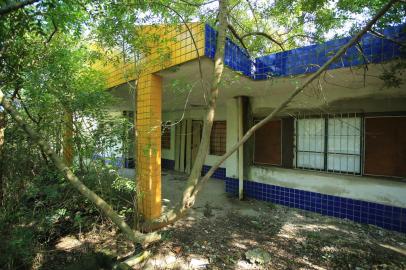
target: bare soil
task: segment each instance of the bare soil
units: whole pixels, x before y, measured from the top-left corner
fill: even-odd
[[[188,217],[161,231],[164,240],[151,247],[152,257],[133,269],[357,269],[406,269],[406,235],[397,232],[389,231],[373,226],[360,224],[345,220],[324,216],[314,213],[253,200],[241,201],[227,196],[221,191],[215,191],[224,184],[214,179],[206,187],[195,207],[190,213]],[[113,257],[123,258],[133,253],[133,246],[113,229],[103,228],[97,228],[83,235],[73,235],[60,239],[55,248],[41,257],[40,269],[61,269],[108,269],[108,267],[95,264],[94,268],[85,268],[81,262],[90,254],[109,254]],[[246,255],[246,251],[259,249],[268,253],[271,261],[264,264],[248,261]],[[165,183],[173,192],[165,198],[177,197],[173,193],[185,182],[171,177],[165,177]],[[166,199],[168,209],[172,204],[171,199]]]

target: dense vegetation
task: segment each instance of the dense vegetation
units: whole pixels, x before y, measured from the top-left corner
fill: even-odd
[[[123,142],[132,124],[122,117],[113,117],[107,113],[107,109],[113,107],[115,100],[105,90],[105,77],[91,66],[95,61],[103,59],[103,54],[92,51],[90,44],[97,42],[107,51],[120,48],[124,54],[145,53],[145,40],[152,37],[139,35],[136,26],[149,23],[182,23],[186,21],[201,20],[216,26],[218,22],[218,7],[216,3],[199,1],[99,1],[81,0],[73,1],[43,0],[0,14],[0,88],[29,125],[33,127],[51,146],[54,152],[62,157],[67,113],[72,113],[74,118],[72,131],[75,160],[72,169],[81,181],[107,201],[130,225],[136,223],[135,192],[135,183],[117,175],[116,168],[99,160],[94,160],[94,156]],[[45,153],[28,138],[26,134],[0,106],[0,236],[0,267],[7,269],[25,269],[34,265],[37,254],[43,252],[61,236],[90,229],[94,226],[114,226],[90,201],[83,197],[66,182],[63,175]],[[302,1],[285,0],[276,2],[260,1],[230,1],[228,15],[228,33],[235,41],[249,50],[251,55],[262,54],[320,41],[333,36],[340,36],[355,32],[379,10],[386,1],[381,0],[365,1],[328,1],[322,0]],[[386,26],[404,22],[406,7],[398,2],[379,22],[375,28],[378,31]],[[1,10],[18,2],[0,1]],[[252,34],[256,32],[267,33],[272,39],[264,35]],[[397,72],[391,72],[390,79],[395,80],[392,75]],[[338,32],[344,25],[346,30]]]

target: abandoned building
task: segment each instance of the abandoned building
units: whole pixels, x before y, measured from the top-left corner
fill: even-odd
[[[294,99],[282,113],[263,127],[244,145],[240,154],[236,152],[222,164],[212,177],[224,182],[225,191],[237,196],[241,190],[244,196],[368,224],[376,225],[387,229],[406,232],[406,84],[387,86],[382,77],[402,56],[401,48],[396,42],[367,33],[357,45],[352,47],[314,83]],[[153,30],[169,38],[165,47],[169,52],[164,61],[154,61],[156,50],[139,62],[145,66],[139,77],[131,73],[140,64],[133,61],[98,66],[107,74],[109,91],[122,100],[119,106],[112,109],[134,121],[137,133],[136,150],[117,154],[122,166],[133,167],[132,163],[135,159],[137,180],[144,194],[141,211],[148,218],[155,218],[161,215],[161,169],[190,172],[200,142],[208,90],[212,73],[216,42],[216,31],[208,25],[196,23],[185,26]],[[207,172],[213,164],[237,142],[240,136],[259,120],[267,115],[313,72],[326,62],[350,38],[344,38],[254,58],[228,38],[225,50],[225,69],[219,95],[209,150],[202,173]],[[384,35],[396,40],[406,40],[404,25],[385,29]],[[135,93],[130,88],[136,78],[138,83]]]

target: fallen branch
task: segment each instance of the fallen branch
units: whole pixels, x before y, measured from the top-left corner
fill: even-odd
[[[300,93],[324,72],[327,70],[330,65],[336,61],[346,52],[348,48],[357,43],[357,42],[394,4],[400,0],[392,0],[383,7],[368,23],[365,27],[346,44],[339,49],[336,54],[307,79],[302,85],[297,87],[286,100],[280,103],[269,115],[249,129],[241,139],[236,144],[232,146],[230,150],[220,158],[201,179],[200,181],[196,181],[196,170],[194,175],[191,174],[188,180],[186,188],[183,195],[183,200],[181,205],[170,211],[158,219],[144,224],[142,226],[142,231],[150,231],[158,229],[168,225],[178,220],[186,214],[186,210],[194,205],[196,196],[204,184],[213,174],[225,160],[229,157],[243,144],[260,128],[272,119],[283,109]],[[222,49],[219,44],[221,38],[225,38],[220,35],[220,29],[216,47]],[[214,118],[214,111],[209,110],[207,117]],[[218,63],[219,60],[222,65],[221,58],[215,58],[215,67]],[[198,159],[195,160],[194,170],[196,165]],[[216,50],[216,57],[217,55],[219,50]],[[199,154],[201,149],[202,145],[199,148]],[[200,174],[201,166],[198,173]],[[206,133],[202,133],[206,136]],[[205,157],[204,155],[203,162]]]
[[[327,70],[329,66],[340,58],[347,50],[349,48],[358,42],[358,41],[365,33],[369,31],[374,24],[399,0],[391,0],[376,14],[358,34],[351,38],[349,42],[339,49],[335,55],[322,66],[312,75],[300,86],[296,88],[286,100],[282,102],[266,117],[249,129],[246,133],[241,140],[240,140],[225,154],[217,161],[198,183],[193,191],[188,207],[190,207],[194,204],[195,198],[197,194],[201,189],[203,185],[213,174],[226,159],[230,156],[238,149],[240,145],[244,144],[254,133],[257,130],[263,126],[272,119],[283,109],[300,93],[326,70]]]
[[[119,227],[129,239],[135,243],[139,243],[145,247],[150,243],[160,239],[160,235],[154,233],[148,234],[144,234],[132,230],[122,217],[121,217],[113,210],[111,206],[94,192],[81,182],[78,178],[72,171],[58,156],[51,148],[46,141],[41,138],[40,134],[30,127],[14,108],[9,100],[8,100],[0,89],[0,104],[13,119],[21,129],[23,129],[32,141],[39,146],[42,152],[52,161],[59,171],[63,173],[65,177],[72,185],[75,188],[85,197],[95,204],[111,221]]]
[[[129,258],[122,262],[121,262],[114,267],[113,269],[120,270],[128,270],[133,269],[132,267],[144,261],[150,257],[151,256],[151,252],[149,251],[144,251],[140,254],[138,254]]]
[[[219,11],[218,16],[219,20],[218,33],[216,45],[216,52],[214,58],[214,66],[211,84],[208,107],[203,126],[202,137],[193,167],[187,181],[185,190],[183,192],[182,202],[173,210],[165,214],[158,219],[144,223],[141,229],[144,231],[152,231],[164,227],[169,224],[172,223],[184,215],[193,191],[199,180],[202,168],[208,152],[210,143],[210,136],[216,109],[216,103],[219,92],[219,86],[221,81],[224,68],[224,56],[226,37],[226,30],[228,26],[228,0],[219,0]]]
[[[377,37],[379,37],[379,38],[388,40],[402,47],[405,47],[406,45],[406,43],[402,42],[399,41],[390,37],[383,35],[383,34],[376,31],[372,29],[369,29],[370,33]]]

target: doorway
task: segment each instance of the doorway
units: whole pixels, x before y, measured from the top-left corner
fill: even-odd
[[[201,139],[202,133],[203,121],[199,120],[185,119],[176,125],[175,130],[175,170],[182,172],[190,173],[193,165],[196,158]]]

